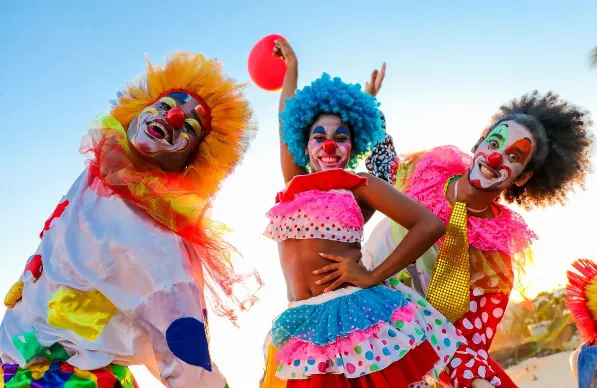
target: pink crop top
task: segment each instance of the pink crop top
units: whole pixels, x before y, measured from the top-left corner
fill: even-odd
[[[360,242],[363,236],[364,218],[351,189],[367,185],[367,179],[341,169],[335,169],[294,177],[286,189],[277,194],[276,204],[267,214],[270,220],[269,224],[264,234],[275,241],[282,241],[288,239],[323,239],[347,242]]]

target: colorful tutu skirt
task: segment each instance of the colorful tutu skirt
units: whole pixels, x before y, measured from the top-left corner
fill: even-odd
[[[366,388],[370,387],[387,388],[417,386],[429,376],[436,377],[445,367],[458,347],[464,340],[450,323],[420,296],[405,286],[392,289],[383,285],[365,289],[351,287],[324,294],[305,300],[291,303],[289,309],[275,319],[266,348],[266,371],[261,388],[290,387],[302,388],[335,387]]]
[[[11,388],[138,388],[132,373],[127,367],[113,364],[103,368],[90,371],[82,370],[75,368],[68,363],[60,362],[40,362],[42,363],[33,364],[26,368],[21,368],[15,364],[0,364],[1,368],[0,387]]]

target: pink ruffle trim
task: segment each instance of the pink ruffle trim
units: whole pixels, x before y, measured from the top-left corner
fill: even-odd
[[[364,220],[359,207],[354,197],[350,191],[346,190],[337,190],[327,191],[311,190],[296,194],[292,200],[278,203],[266,215],[271,219],[277,217],[281,218],[291,216],[297,218],[304,218],[310,220],[325,220],[338,223],[344,227],[361,228],[364,224]]]
[[[430,150],[418,161],[412,174],[411,184],[405,191],[409,196],[425,206],[443,221],[447,226],[452,209],[445,197],[444,188],[447,181],[452,177],[458,174],[465,174],[471,162],[471,157],[452,146],[444,146]],[[496,202],[502,214],[489,220],[468,216],[468,237],[470,245],[484,251],[500,251],[510,256],[522,251],[537,238],[536,234],[531,230],[519,214]]]
[[[359,343],[371,337],[377,338],[377,334],[382,326],[389,324],[386,322],[380,322],[364,330],[357,330],[344,337],[340,338],[334,343],[322,346],[308,342],[293,338],[276,354],[276,361],[287,363],[296,360],[300,360],[317,359],[321,358],[326,359],[334,359],[340,354],[346,351],[350,351]],[[411,302],[407,305],[395,310],[391,317],[391,322],[402,321],[409,322],[413,322],[416,312],[416,308]]]

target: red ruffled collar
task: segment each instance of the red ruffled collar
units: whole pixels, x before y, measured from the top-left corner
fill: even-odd
[[[276,197],[276,203],[289,201],[293,200],[295,195],[303,192],[313,190],[324,191],[344,189],[348,190],[367,185],[368,179],[342,169],[334,169],[303,175],[295,176],[289,183],[286,189],[278,193]]]

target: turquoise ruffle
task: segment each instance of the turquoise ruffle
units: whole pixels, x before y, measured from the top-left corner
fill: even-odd
[[[338,338],[347,336],[357,330],[365,330],[380,322],[389,322],[393,312],[409,303],[402,293],[395,291],[383,286],[376,286],[371,288],[359,290],[351,294],[338,297],[320,304],[312,305],[303,305],[286,310],[274,322],[272,332],[272,340],[275,347],[279,349],[287,343],[290,339],[295,338],[302,341],[307,341],[321,346],[336,342]]]

